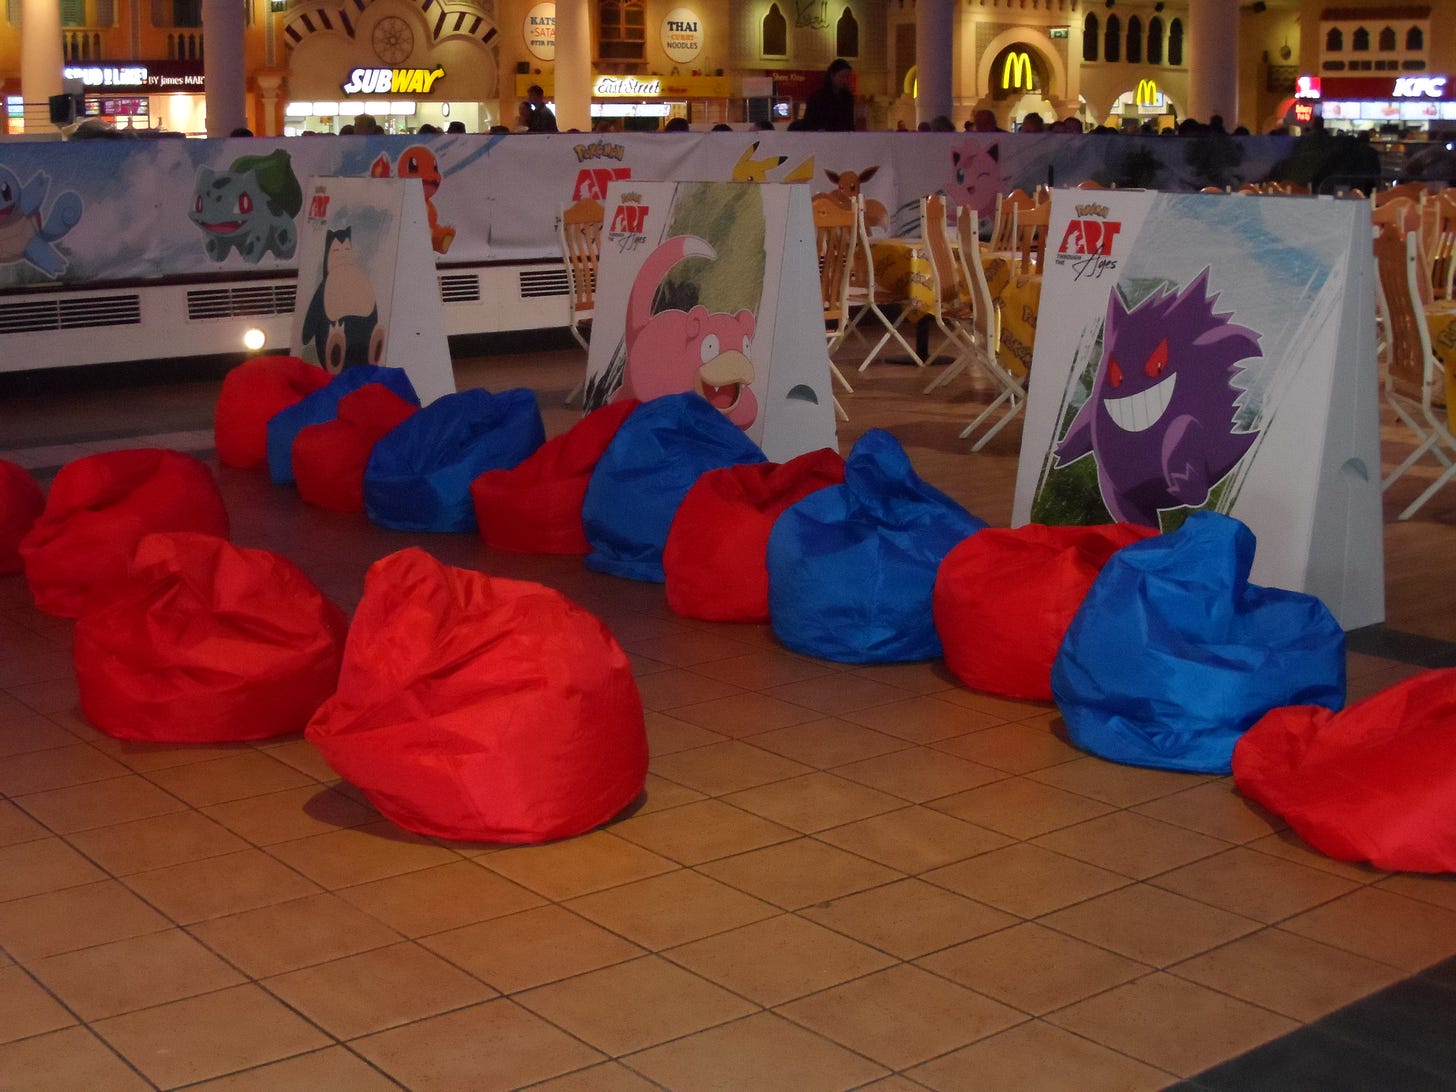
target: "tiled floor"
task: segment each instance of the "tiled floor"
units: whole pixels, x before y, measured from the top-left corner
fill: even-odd
[[[577,560],[489,554],[473,536],[412,537],[311,508],[260,475],[218,469],[239,542],[287,552],[345,608],[358,601],[364,569],[382,554],[419,542],[444,561],[556,586],[605,620],[631,655],[648,714],[652,759],[646,796],[626,817],[582,838],[530,848],[448,844],[405,834],[383,820],[298,737],[226,748],[125,745],[95,732],[78,713],[67,623],[36,612],[21,577],[0,577],[0,1084],[19,1089],[495,1089],[1153,1089],[1193,1077],[1213,1088],[1297,1086],[1255,1081],[1258,1054],[1205,1072],[1272,1039],[1284,1058],[1371,1034],[1369,1022],[1321,1018],[1456,953],[1456,881],[1388,874],[1323,858],[1219,779],[1113,766],[1066,744],[1054,707],[992,698],[961,688],[939,663],[853,669],[787,654],[765,627],[712,625],[673,616],[659,588],[588,573]],[[131,380],[108,388],[5,377],[0,454],[48,474],[83,452],[146,442],[209,454],[217,379],[147,385]],[[955,435],[971,394],[926,400],[911,369],[880,364],[858,378],[842,448],[873,424],[894,430],[921,474],[997,526],[1009,523],[1018,427],[973,457]],[[1456,488],[1389,532],[1389,625],[1363,635],[1350,659],[1352,697],[1371,692],[1449,655],[1456,628],[1453,582],[1439,577],[1456,541]],[[537,388],[553,435],[574,419],[561,403],[580,373],[580,354],[559,352],[459,362],[461,385]],[[1364,1087],[1427,1087],[1431,1069],[1393,1061]],[[1390,1012],[1419,1011],[1450,972],[1401,985]],[[1306,1066],[1328,1089],[1381,1059],[1373,1053],[1343,1065]],[[1451,1067],[1449,1025],[1429,1043],[1429,1057]],[[1392,512],[1419,488],[1415,477],[1391,492]],[[1407,1019],[1406,1038],[1435,1031]]]

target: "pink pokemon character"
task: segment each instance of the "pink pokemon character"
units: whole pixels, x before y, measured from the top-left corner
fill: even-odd
[[[667,239],[644,261],[629,295],[625,336],[627,356],[622,384],[615,397],[646,400],[691,389],[704,397],[738,427],[748,429],[757,418],[757,401],[750,385],[756,376],[748,353],[755,326],[754,312],[741,310],[735,314],[711,313],[700,304],[687,311],[672,309],[652,313],[652,301],[661,282],[672,267],[686,257],[716,258],[716,251],[699,237],[684,235]]]
[[[954,184],[947,190],[954,204],[973,208],[982,220],[993,218],[996,210],[996,198],[1002,187],[1002,176],[999,163],[1000,151],[998,143],[974,143],[952,152],[952,161],[954,169]]]

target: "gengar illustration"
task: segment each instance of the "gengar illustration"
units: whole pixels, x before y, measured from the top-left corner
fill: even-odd
[[[1205,504],[1212,489],[1235,467],[1256,441],[1257,431],[1236,431],[1235,414],[1241,390],[1232,383],[1249,358],[1261,356],[1258,333],[1229,321],[1231,314],[1214,312],[1217,295],[1209,293],[1209,271],[1207,267],[1182,290],[1161,289],[1128,311],[1116,287],[1109,294],[1102,353],[1090,394],[1054,450],[1058,467],[1090,455],[1095,456],[1101,495],[1110,514],[1117,520],[1158,527],[1160,510]]]
[[[293,257],[298,239],[294,220],[302,206],[302,191],[286,151],[278,149],[268,154],[239,157],[227,171],[216,172],[206,165],[198,169],[195,199],[189,216],[206,235],[205,248],[210,258],[221,263],[234,247],[245,261],[256,264],[267,252],[284,259]]]
[[[82,201],[75,192],[65,191],[57,195],[47,209],[43,208],[50,190],[50,177],[43,171],[38,171],[23,185],[11,170],[0,166],[0,264],[24,261],[52,279],[61,276],[68,266],[67,260],[53,244],[68,233],[81,219]]]

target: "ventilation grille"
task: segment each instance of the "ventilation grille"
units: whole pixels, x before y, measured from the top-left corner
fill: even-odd
[[[187,294],[188,320],[194,321],[235,317],[291,314],[295,309],[296,286],[292,284],[278,284],[190,290]]]
[[[568,295],[568,282],[564,268],[538,270],[525,270],[518,273],[520,297],[524,299]]]
[[[438,277],[441,298],[443,303],[463,303],[478,302],[481,298],[479,277],[474,274],[446,274]]]
[[[117,295],[92,297],[19,302],[0,305],[0,333],[24,333],[94,327],[140,324],[140,297],[136,295]]]

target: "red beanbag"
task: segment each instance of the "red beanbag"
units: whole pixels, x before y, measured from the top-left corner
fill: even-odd
[[[339,400],[336,419],[302,428],[293,441],[291,458],[297,490],[304,501],[326,509],[342,512],[364,512],[363,480],[366,466],[375,443],[418,410],[419,406],[403,398],[379,383],[369,383]]]
[[[452,839],[527,843],[571,836],[594,828],[623,810],[644,788],[648,756],[642,706],[626,656],[600,621],[550,588],[445,566],[417,547],[388,556],[372,566],[349,633],[338,691],[313,717],[305,734],[335,770],[362,790],[383,814],[408,831]]]
[[[938,571],[932,598],[933,614],[948,669],[970,688],[1018,699],[1051,701],[1051,669],[1069,624],[1108,558],[1119,548],[1158,533],[1154,529],[1125,524],[1084,527],[1030,524],[1014,529],[986,529],[959,543],[945,558]]]
[[[783,463],[738,464],[708,471],[697,478],[674,515],[662,557],[668,606],[682,616],[713,621],[763,623],[769,622],[767,543],[775,520],[786,508],[818,489],[845,482],[845,460],[832,449],[820,449]]]
[[[1287,821],[1293,830],[1318,851],[1341,861],[1367,861],[1382,869],[1433,873],[1456,872],[1456,668],[1418,674],[1337,713],[1320,706],[1287,706],[1270,710],[1237,741],[1233,753],[1233,774],[1237,790]]]
[[[253,740],[302,731],[311,715],[336,688],[348,619],[289,559],[262,550],[241,548],[213,536],[191,533],[149,534],[138,544],[124,589],[106,605],[81,617],[75,629],[74,657],[82,711],[99,729],[117,738],[169,742],[211,742]]]
[[[48,613],[73,618],[102,605],[125,579],[133,550],[144,535],[155,532],[194,531],[227,539],[230,528],[226,509],[209,468],[197,459],[171,450],[133,449],[90,455],[63,466],[52,484],[43,513],[20,545],[26,576],[37,606]]]
[[[22,571],[24,566],[19,549],[20,541],[29,531],[45,507],[45,494],[30,472],[14,463],[0,459],[0,573],[13,573]]]
[[[487,546],[509,552],[543,554],[586,555],[592,549],[585,536],[581,516],[582,503],[593,469],[625,420],[640,403],[632,399],[605,405],[582,418],[569,431],[544,443],[514,468],[488,471],[475,478],[470,488],[480,533]]]
[[[224,379],[215,414],[215,445],[219,461],[225,465],[246,469],[261,469],[267,466],[267,422],[272,416],[326,385],[333,377],[324,369],[292,356],[264,356],[248,360],[229,371]]]

